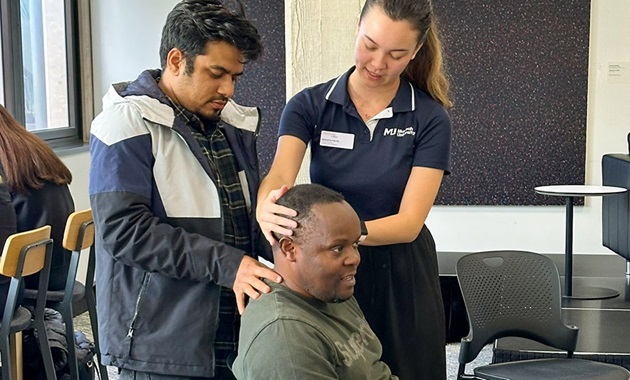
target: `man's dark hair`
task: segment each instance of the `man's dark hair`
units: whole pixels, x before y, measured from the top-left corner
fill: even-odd
[[[293,240],[300,242],[304,242],[307,237],[311,235],[310,230],[314,227],[312,221],[314,215],[312,211],[313,206],[317,204],[322,204],[339,203],[345,200],[342,194],[321,185],[315,184],[301,184],[290,188],[283,196],[278,199],[277,204],[293,209],[297,212],[297,216],[290,218],[298,222],[298,227],[293,230],[294,232],[292,236]],[[280,237],[277,234],[273,233],[278,241]]]
[[[231,10],[224,6],[221,0],[183,0],[174,7],[167,17],[162,33],[160,49],[160,58],[162,69],[166,68],[166,62],[169,51],[175,48],[181,50],[186,60],[186,74],[190,74],[193,70],[194,59],[199,55],[205,53],[207,42],[219,42],[224,41],[234,46],[242,52],[246,62],[256,60],[262,52],[262,45],[260,35],[252,23],[245,18],[243,4],[238,0],[233,0],[237,5],[238,10]]]

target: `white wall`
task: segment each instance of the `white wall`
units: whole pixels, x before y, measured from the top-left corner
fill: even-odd
[[[169,12],[178,1],[174,0],[91,0],[94,76],[95,107],[97,114],[102,108],[100,100],[111,83],[133,80],[145,69],[160,67],[159,54],[159,49],[162,27]]]
[[[586,184],[601,184],[601,156],[607,152],[627,152],[626,136],[630,129],[630,84],[612,84],[607,82],[606,70],[609,62],[630,62],[630,26],[624,21],[630,19],[630,0],[592,0],[591,38],[588,106]],[[564,206],[434,206],[426,223],[433,232],[439,251],[461,251],[466,252],[491,249],[526,249],[545,253],[564,252]],[[352,64],[352,44],[347,42],[349,37],[353,39],[360,0],[341,2],[334,0],[322,0],[305,6],[302,0],[285,0],[285,7],[292,17],[287,17],[294,27],[287,29],[287,40],[292,42],[287,48],[287,76],[291,81],[288,87],[288,95],[293,94],[303,87],[330,79],[330,72],[341,74]],[[574,218],[574,253],[610,253],[601,243],[601,198],[588,198],[584,207],[576,207]]]
[[[630,62],[630,25],[625,21],[630,19],[630,0],[592,0],[591,36],[588,108],[586,177],[588,184],[601,184],[600,160],[603,153],[627,151],[626,136],[630,129],[630,84],[609,83],[607,74],[608,62]],[[523,249],[541,252],[562,252],[564,248],[564,206],[533,206],[517,207],[495,206],[435,206],[427,222],[434,235],[440,251],[473,251],[489,249]],[[158,51],[161,29],[166,16],[177,0],[92,0],[92,19],[94,59],[94,93],[97,113],[101,108],[100,99],[111,82],[134,79],[144,68],[159,67]],[[319,1],[285,0],[287,12],[287,94],[293,94],[304,86],[325,80],[346,70],[352,62],[352,52],[356,20],[362,0],[323,0]],[[575,253],[610,253],[601,244],[601,198],[588,198],[584,207],[575,207]],[[89,154],[85,152],[61,157],[75,174],[71,188],[77,207],[88,207],[87,186]]]

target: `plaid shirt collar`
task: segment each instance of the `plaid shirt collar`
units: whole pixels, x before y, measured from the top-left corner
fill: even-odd
[[[175,116],[183,118],[186,122],[189,127],[198,132],[206,135],[210,135],[214,129],[213,127],[217,123],[212,123],[208,121],[204,122],[199,116],[189,111],[183,107],[177,104],[171,100],[171,104],[175,112]]]

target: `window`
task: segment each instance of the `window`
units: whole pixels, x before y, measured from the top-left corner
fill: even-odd
[[[83,140],[82,122],[84,116],[81,93],[81,80],[84,73],[80,72],[79,67],[91,67],[90,63],[80,66],[79,41],[79,26],[80,17],[89,19],[89,7],[87,12],[79,10],[79,0],[0,0],[0,24],[2,51],[2,64],[0,85],[2,90],[0,100],[16,119],[29,130],[48,142],[54,147]],[[87,4],[86,0],[81,0],[83,8]]]

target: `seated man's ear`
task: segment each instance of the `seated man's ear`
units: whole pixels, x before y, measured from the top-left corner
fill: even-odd
[[[296,259],[297,247],[295,243],[291,238],[287,236],[283,236],[278,242],[280,251],[283,256],[286,260],[293,263]]]

